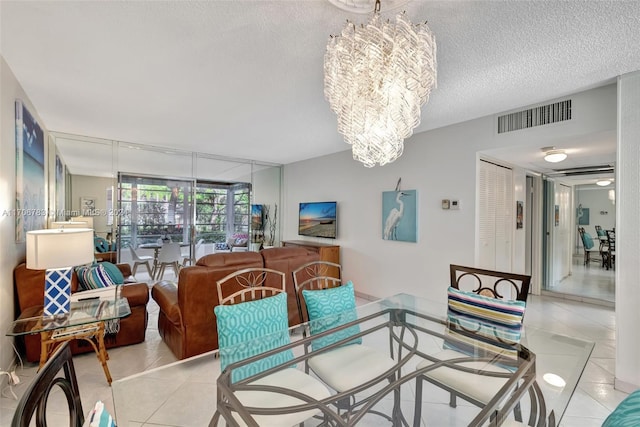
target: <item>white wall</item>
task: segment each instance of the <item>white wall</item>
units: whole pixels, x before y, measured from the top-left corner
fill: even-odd
[[[585,208],[589,208],[589,225],[585,225],[585,230],[595,237],[596,236],[595,225],[599,225],[605,230],[614,228],[616,224],[616,207],[609,198],[609,190],[614,189],[614,184],[603,188],[585,188],[575,187],[575,204],[576,208],[580,203]]]
[[[80,202],[82,197],[90,197],[96,199],[96,214],[93,218],[93,227],[97,236],[106,237],[107,233],[111,231],[111,226],[107,225],[108,219],[107,211],[113,207],[107,205],[107,189],[114,186],[114,180],[109,178],[81,175],[72,175],[71,180],[71,189],[72,195],[71,206],[71,210],[75,212],[80,212],[80,217],[82,214],[82,209]],[[112,197],[117,197],[114,191]]]
[[[283,239],[298,239],[297,230],[298,202],[307,201],[338,200],[338,237],[334,242],[340,246],[345,279],[352,279],[358,292],[380,297],[403,292],[444,300],[446,295],[443,289],[448,283],[448,267],[450,263],[473,265],[475,257],[475,236],[476,164],[478,153],[515,144],[537,147],[552,145],[560,139],[572,139],[588,133],[616,129],[616,95],[615,84],[573,95],[573,120],[499,135],[495,133],[495,116],[490,116],[415,135],[406,142],[403,156],[393,164],[369,169],[352,160],[350,151],[286,165],[284,171]],[[381,239],[381,191],[394,190],[398,178],[402,178],[402,188],[418,190],[418,243],[387,241]],[[514,272],[524,272],[524,237],[517,233],[514,242]],[[459,199],[461,207],[459,211],[441,209],[441,199]],[[521,198],[524,175],[519,171],[515,198]],[[428,104],[423,113],[428,118]]]
[[[619,119],[616,182],[616,225],[616,356],[615,387],[627,392],[640,388],[640,342],[638,328],[640,321],[640,311],[638,307],[640,300],[640,287],[639,283],[640,271],[640,228],[640,177],[638,173],[640,169],[640,71],[619,77],[618,86],[618,115]]]
[[[21,99],[30,112],[34,115],[44,132],[45,150],[45,160],[47,157],[48,133],[35,109],[4,59],[0,55],[0,214],[0,332],[0,370],[8,369],[13,360],[14,356],[12,345],[13,339],[4,335],[14,319],[13,269],[25,257],[25,243],[15,243],[15,226],[14,217],[7,214],[15,208],[15,194],[16,190],[15,171],[15,99]],[[0,387],[4,386],[5,376],[0,381]],[[49,175],[45,169],[45,176]]]

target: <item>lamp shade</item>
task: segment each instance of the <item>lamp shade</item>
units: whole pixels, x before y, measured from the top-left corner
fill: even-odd
[[[87,222],[85,221],[59,221],[55,222],[51,222],[51,228],[54,229],[58,229],[81,228],[91,228]]]
[[[48,229],[31,231],[27,232],[26,244],[27,266],[28,269],[52,269],[69,267],[92,262],[94,258],[94,247],[93,230],[88,228],[75,228],[71,229]]]
[[[94,229],[93,218],[92,216],[78,216],[76,217],[71,217],[71,222],[86,222],[87,224],[87,228]]]

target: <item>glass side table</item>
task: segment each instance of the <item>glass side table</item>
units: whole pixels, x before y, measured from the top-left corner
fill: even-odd
[[[40,368],[44,365],[57,346],[64,342],[76,339],[81,339],[90,343],[101,363],[108,383],[111,384],[112,380],[107,364],[108,355],[104,344],[105,322],[111,321],[125,317],[131,314],[131,310],[126,298],[118,298],[104,299],[94,298],[72,302],[69,313],[52,316],[42,316],[43,308],[39,310],[40,315],[32,317],[20,318],[14,321],[6,335],[11,336],[19,336],[33,334],[41,334],[41,352],[39,364]]]

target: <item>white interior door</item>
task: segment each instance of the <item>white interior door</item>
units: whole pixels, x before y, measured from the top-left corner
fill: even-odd
[[[511,169],[482,160],[479,163],[478,198],[478,253],[476,258],[479,267],[503,271],[512,271],[512,252],[513,230],[515,226],[515,218],[513,194],[513,174]]]

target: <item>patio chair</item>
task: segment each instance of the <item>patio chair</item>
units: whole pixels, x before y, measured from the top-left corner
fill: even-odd
[[[175,242],[170,243],[165,243],[160,249],[158,257],[158,263],[156,275],[156,280],[162,280],[165,271],[167,267],[172,267],[177,278],[181,267],[180,262],[182,258],[180,248],[180,244]]]
[[[132,274],[135,276],[138,266],[142,265],[142,266],[146,267],[148,273],[151,279],[155,278],[154,277],[154,272],[149,263],[154,260],[154,257],[147,255],[138,255],[138,254],[133,247],[129,246],[130,251],[132,258],[133,263]]]
[[[188,264],[194,264],[194,263],[197,258],[197,254],[200,248],[203,244],[204,243],[204,239],[199,239],[196,244],[195,246],[193,255],[191,256],[190,252],[190,247],[186,247],[185,250],[180,254],[184,257],[183,258],[182,266],[186,266]]]

